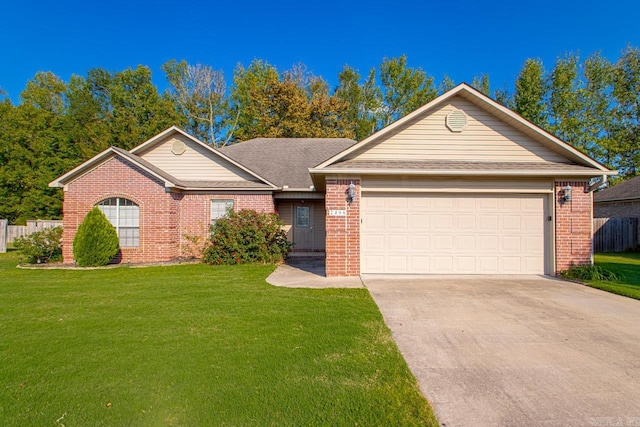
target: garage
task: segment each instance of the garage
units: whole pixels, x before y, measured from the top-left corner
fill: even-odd
[[[363,193],[361,212],[361,273],[416,274],[545,274],[548,206],[546,194],[485,194],[373,193]]]
[[[592,265],[592,192],[607,181],[608,176],[616,173],[473,88],[462,84],[309,170],[315,188],[325,192],[326,226],[326,275],[332,277],[377,273],[389,274],[484,275],[495,274],[522,275],[559,274],[575,265]]]

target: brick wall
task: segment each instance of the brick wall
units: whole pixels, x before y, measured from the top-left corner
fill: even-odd
[[[592,193],[587,191],[589,182],[583,181],[555,181],[555,228],[556,250],[556,272],[558,273],[574,265],[592,264]],[[568,186],[572,187],[572,199],[565,203],[561,203],[562,189]]]
[[[178,257],[178,241],[177,237],[178,217],[178,203],[164,189],[164,183],[119,157],[115,157],[69,184],[64,196],[63,212],[64,216],[63,257],[65,263],[73,263],[73,252],[72,243],[78,227],[90,209],[102,200],[112,197],[124,197],[140,205],[140,242],[138,248],[122,248],[119,262],[150,262],[160,259],[172,259]]]
[[[140,245],[135,248],[122,248],[121,255],[116,261],[136,263],[166,261],[181,257],[201,256],[197,249],[207,237],[210,218],[210,199],[234,199],[235,209],[253,209],[265,212],[274,212],[273,197],[269,194],[222,194],[200,193],[194,194],[166,193],[163,183],[120,157],[115,157],[69,184],[65,192],[63,208],[64,220],[63,245],[63,258],[65,263],[72,263],[74,258],[72,244],[78,227],[90,209],[102,200],[112,197],[122,197],[133,201],[140,206]],[[198,243],[194,246],[188,237],[196,237]]]
[[[261,212],[275,212],[273,198],[271,194],[222,194],[200,193],[173,194],[173,196],[179,200],[180,214],[180,253],[182,257],[189,258],[193,257],[198,258],[202,256],[201,251],[202,246],[209,235],[210,215],[210,210],[211,200],[234,200],[234,210],[252,209]]]
[[[640,217],[640,201],[636,200],[637,201],[619,202],[599,202],[594,203],[594,218],[636,218]]]
[[[361,195],[359,179],[326,179],[326,195],[325,199],[326,209],[326,277],[347,276],[358,276],[360,272],[360,207]],[[356,186],[356,198],[351,204],[347,203],[346,194],[348,186],[353,182]],[[329,210],[346,210],[347,216],[329,216]]]

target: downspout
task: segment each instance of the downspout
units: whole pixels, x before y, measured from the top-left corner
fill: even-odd
[[[592,184],[590,184],[588,188],[588,192],[592,192],[608,184],[608,176],[606,175],[602,175],[602,176]]]
[[[588,188],[588,192],[592,192],[608,184],[608,176],[604,174],[592,184],[590,184]],[[593,227],[593,208],[591,211],[591,229],[592,243],[590,260],[592,265],[594,265],[594,257],[593,236],[594,232]],[[593,195],[592,197],[592,204],[593,202]]]

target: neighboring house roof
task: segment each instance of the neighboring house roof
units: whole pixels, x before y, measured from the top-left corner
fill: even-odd
[[[594,195],[594,202],[601,202],[622,201],[627,200],[640,199],[640,176],[638,176],[597,192]]]
[[[429,175],[444,172],[448,174],[488,174],[501,175],[508,171],[512,174],[522,174],[542,176],[576,176],[591,177],[599,175],[615,175],[618,171],[612,171],[574,148],[473,88],[463,83],[418,109],[365,139],[328,159],[316,167],[309,170],[313,177],[348,171],[369,174],[408,173]],[[357,159],[360,155],[404,131],[413,127],[414,131],[409,142],[396,142],[395,147],[410,148],[409,143],[418,144],[417,133],[429,134],[428,130],[419,121],[424,118],[453,102],[454,98],[463,100],[483,112],[484,116],[475,119],[479,126],[485,126],[486,117],[492,117],[506,124],[531,140],[563,162],[547,161],[539,155],[534,163],[514,162],[519,164],[510,164],[508,160],[504,162],[486,161],[437,161],[424,158],[416,158],[417,162],[409,161],[404,163],[380,160],[374,161]],[[469,149],[477,148],[488,142],[478,139]],[[447,144],[443,138],[438,143],[445,148]],[[435,138],[448,134],[435,133]],[[498,130],[497,136],[504,137]],[[321,180],[316,181],[321,186]],[[449,139],[450,143],[457,142]]]
[[[344,138],[256,138],[250,140],[221,148],[219,151],[238,162],[244,165],[266,179],[280,187],[287,187],[291,190],[304,190],[309,191],[313,184],[308,170],[340,152],[356,144],[355,140]]]

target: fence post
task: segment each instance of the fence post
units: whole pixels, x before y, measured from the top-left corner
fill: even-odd
[[[0,219],[0,253],[6,253],[7,251],[7,230],[8,220],[6,219]]]

